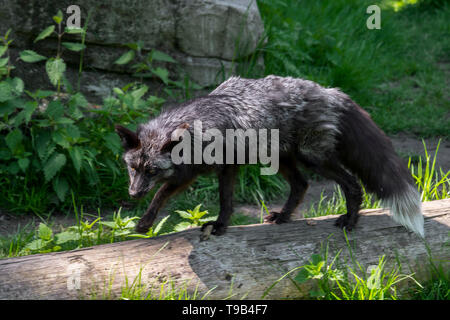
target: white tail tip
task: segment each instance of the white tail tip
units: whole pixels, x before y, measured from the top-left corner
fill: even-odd
[[[408,188],[402,193],[398,195],[394,195],[382,201],[383,206],[389,208],[392,214],[393,220],[399,223],[417,234],[424,239],[424,218],[421,209],[421,205],[420,196],[416,189],[412,186],[408,185]]]

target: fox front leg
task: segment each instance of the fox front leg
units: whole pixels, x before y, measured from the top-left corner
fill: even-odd
[[[218,173],[219,183],[220,207],[219,218],[215,221],[206,223],[201,227],[202,234],[200,238],[202,241],[208,239],[211,234],[219,236],[219,235],[223,235],[226,231],[226,229],[230,222],[231,215],[233,211],[233,195],[235,178],[238,168],[235,166],[227,165]]]
[[[155,195],[145,213],[139,221],[137,225],[135,230],[139,233],[146,233],[153,224],[159,211],[170,197],[188,187],[191,181],[184,183],[175,183],[167,182],[162,185]]]

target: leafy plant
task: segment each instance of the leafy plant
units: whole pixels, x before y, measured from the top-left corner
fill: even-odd
[[[170,214],[162,219],[154,226],[150,227],[148,232],[145,234],[129,234],[128,237],[135,238],[148,238],[155,237],[159,235],[163,234],[161,230],[165,225],[167,221],[170,217]]]
[[[367,270],[357,261],[353,259],[351,250],[347,242],[353,264],[338,264],[340,255],[342,251],[340,249],[329,263],[328,248],[328,242],[325,250],[319,254],[313,254],[310,259],[309,263],[293,269],[288,272],[266,289],[262,298],[266,296],[273,287],[283,279],[290,276],[291,273],[297,272],[296,276],[292,279],[296,284],[302,284],[308,282],[313,284],[312,289],[308,292],[310,298],[318,299],[333,300],[398,300],[398,294],[396,288],[397,284],[408,279],[416,283],[417,286],[422,287],[411,275],[404,275],[399,273],[400,267],[394,267],[390,270],[386,270],[385,265],[386,261],[384,255],[380,257],[376,266],[372,266]],[[300,293],[301,287],[297,285]]]
[[[111,236],[110,238],[112,243],[117,238],[124,240],[126,236],[130,235],[134,229],[137,224],[133,221],[140,218],[136,217],[129,217],[121,218],[121,208],[116,212],[118,213],[114,212],[112,221],[104,221],[100,222],[100,224],[109,228],[110,230]]]
[[[9,47],[13,41],[12,39],[9,39],[9,34],[10,36],[11,29],[9,29],[3,37],[0,37],[0,42],[1,40],[2,44],[0,47],[0,80],[2,76],[6,76],[6,78],[10,78],[10,73],[14,68],[15,67],[11,65],[11,62],[9,52]],[[0,98],[2,93],[2,89],[0,87]],[[2,56],[6,56],[7,57],[2,58]]]
[[[44,223],[40,223],[34,235],[29,236],[25,234],[21,233],[7,244],[9,248],[8,255],[10,257],[15,256],[75,249],[106,243],[111,243],[126,240],[132,238],[150,238],[162,234],[161,230],[170,216],[164,218],[144,235],[134,233],[135,221],[139,217],[121,217],[121,208],[113,214],[112,220],[105,220],[101,217],[99,211],[97,219],[86,219],[82,206],[79,212],[74,202],[74,212],[77,220],[76,224],[65,228],[60,232],[54,233],[50,227]],[[2,239],[2,252],[5,246]]]
[[[48,58],[30,50],[20,52],[20,59],[31,64],[45,61],[46,70],[50,80],[56,87],[56,92],[46,90],[26,91],[24,82],[19,78],[10,76],[10,72],[13,68],[9,60],[10,30],[2,39],[4,45],[0,47],[0,56],[9,55],[0,61],[0,74],[7,76],[0,83],[0,185],[6,190],[0,197],[0,202],[13,210],[30,211],[40,214],[52,207],[60,207],[67,203],[67,194],[74,191],[80,199],[96,200],[98,205],[110,199],[114,201],[123,196],[127,181],[125,171],[120,168],[119,155],[121,151],[120,141],[113,128],[116,123],[127,124],[147,120],[149,114],[156,113],[165,100],[153,95],[144,98],[148,91],[148,86],[132,83],[122,88],[114,88],[112,95],[104,100],[103,106],[91,106],[81,93],[75,93],[64,76],[66,66],[62,58],[63,49],[82,53],[85,48],[84,41],[87,29],[87,22],[83,29],[62,29],[62,15],[60,11],[53,18],[55,25],[48,26],[36,37],[35,42],[41,41],[55,33],[58,39],[58,47],[55,57]],[[63,42],[62,37],[66,34],[81,34],[83,43]],[[62,93],[62,83],[70,93]],[[157,57],[161,58],[163,53],[158,53]],[[80,57],[80,73],[82,61]]]
[[[316,280],[317,284],[317,289],[313,289],[309,291],[310,297],[317,298],[323,298],[330,292],[331,288],[330,281],[336,281],[343,280],[343,271],[333,267],[334,264],[340,253],[339,251],[329,265],[322,255],[314,254],[311,257],[310,263],[302,267],[295,277],[294,280],[300,284],[304,283],[309,280]]]
[[[361,275],[350,267],[349,272],[353,279],[334,279],[338,288],[335,292],[331,292],[334,299],[341,300],[384,300],[388,299],[397,300],[398,296],[395,285],[402,281],[409,279],[413,280],[418,284],[411,275],[401,275],[399,272],[399,268],[394,268],[388,272],[385,268],[385,256],[379,257],[379,261],[377,265],[370,269],[370,274],[367,276],[359,262],[358,265]]]
[[[45,253],[54,251],[58,251],[62,248],[58,245],[54,245],[56,244],[54,236],[52,231],[45,223],[40,223],[38,229],[36,239],[30,242],[22,249],[21,254],[38,253]]]
[[[159,79],[165,85],[164,90],[166,94],[173,97],[174,95],[173,88],[180,89],[184,92],[184,98],[188,99],[191,97],[190,90],[195,89],[200,89],[201,87],[190,81],[189,77],[185,76],[183,81],[175,80],[171,80],[169,77],[169,70],[163,66],[167,64],[177,64],[177,61],[167,54],[155,49],[150,50],[145,56],[143,52],[143,43],[140,41],[133,43],[128,43],[126,46],[130,49],[119,57],[114,63],[118,65],[126,65],[133,61],[136,62],[129,67],[134,71],[133,76],[139,78],[141,83],[145,79],[151,78],[152,79]]]
[[[176,210],[176,211],[183,219],[187,219],[189,221],[184,221],[177,224],[174,229],[176,231],[181,231],[187,228],[194,226],[200,226],[204,223],[215,219],[215,217],[202,218],[209,213],[206,209],[205,211],[200,211],[200,206],[201,208],[202,204],[198,204],[193,210],[188,209],[185,211],[180,210]]]
[[[38,35],[34,41],[35,43],[44,39],[50,36],[55,32],[58,40],[56,56],[48,58],[37,53],[31,50],[25,50],[20,53],[20,57],[24,62],[33,63],[46,60],[45,68],[50,81],[53,85],[57,87],[57,93],[59,94],[61,90],[61,85],[66,69],[66,65],[62,57],[62,46],[71,51],[78,52],[83,51],[86,47],[84,43],[68,42],[62,42],[62,38],[65,33],[72,34],[82,34],[83,40],[84,41],[86,29],[76,28],[66,28],[63,32],[62,27],[63,15],[60,9],[53,18],[53,19],[57,27],[57,32],[55,25],[51,25],[46,28]]]
[[[130,43],[126,45],[131,49],[125,53],[117,59],[114,63],[120,65],[124,65],[130,63],[137,56],[139,59],[139,61],[131,66],[134,71],[134,76],[140,78],[142,82],[143,78],[157,78],[161,80],[164,84],[169,85],[169,72],[166,68],[156,67],[152,64],[156,61],[167,63],[177,63],[174,59],[168,55],[160,51],[153,49],[145,56],[142,55],[143,43],[139,41],[135,43]]]

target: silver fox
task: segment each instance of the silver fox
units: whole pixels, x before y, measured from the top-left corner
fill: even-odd
[[[290,193],[285,204],[280,212],[273,212],[266,218],[266,222],[279,223],[288,222],[292,213],[300,203],[308,187],[307,181],[298,169],[300,165],[337,182],[343,190],[346,200],[347,213],[336,220],[336,226],[350,230],[356,225],[362,198],[362,191],[358,179],[362,181],[368,191],[377,195],[391,211],[393,219],[424,238],[424,220],[422,215],[420,198],[407,167],[396,154],[388,137],[377,127],[368,114],[345,94],[334,88],[325,88],[309,80],[271,75],[261,79],[246,79],[232,76],[208,95],[188,101],[177,106],[163,111],[160,115],[146,123],[138,126],[137,133],[117,124],[116,130],[122,141],[125,152],[123,157],[128,169],[130,180],[129,194],[133,197],[142,197],[157,183],[163,183],[136,228],[138,232],[146,232],[152,225],[160,209],[171,196],[189,186],[198,175],[211,171],[217,172],[219,181],[220,209],[218,219],[203,226],[212,225],[212,234],[221,235],[225,233],[232,213],[233,186],[238,168],[238,164],[174,164],[171,159],[171,151],[178,142],[174,140],[172,135],[177,129],[188,130],[193,137],[192,125],[195,120],[200,120],[204,130],[217,129],[224,133],[226,129],[279,129],[279,159],[280,171],[290,185]]]

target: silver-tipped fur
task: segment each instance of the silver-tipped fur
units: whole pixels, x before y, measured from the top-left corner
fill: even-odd
[[[423,215],[421,209],[421,205],[420,196],[417,190],[412,186],[408,185],[405,191],[399,194],[393,195],[386,199],[383,199],[382,202],[383,207],[388,207],[391,211],[393,220],[401,224],[410,230],[414,232],[423,238],[424,238],[424,220]]]

